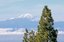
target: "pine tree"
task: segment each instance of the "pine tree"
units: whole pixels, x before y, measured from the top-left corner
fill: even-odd
[[[54,21],[51,14],[51,10],[47,8],[49,7],[45,6],[42,12],[42,15],[39,22],[38,29],[38,33],[36,35],[36,41],[39,42],[57,42],[57,30],[55,30],[53,26],[55,24],[53,23]]]
[[[35,42],[35,35],[33,30],[29,32],[28,31],[26,28],[26,33],[24,33],[24,35],[23,42]]]
[[[24,34],[23,41],[24,42],[28,42],[29,41],[28,38],[28,30],[26,28],[25,32],[26,31]]]
[[[35,42],[35,32],[32,30],[29,34],[29,42]]]

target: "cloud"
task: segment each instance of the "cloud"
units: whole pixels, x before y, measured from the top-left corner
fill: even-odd
[[[12,28],[0,28],[0,32],[5,32],[13,30]]]
[[[9,18],[9,20],[16,19],[14,18]]]
[[[58,31],[58,34],[63,34],[64,36],[64,31]]]
[[[25,31],[26,30],[22,28],[14,30],[15,31],[10,31],[14,29],[12,28],[0,28],[0,35],[19,35],[19,34],[23,35]]]
[[[0,35],[21,35],[19,34],[24,35],[25,31],[25,29],[23,28],[13,30],[15,31],[10,31],[14,29],[13,28],[0,28]],[[59,34],[64,35],[64,31],[58,31],[58,35],[61,35]],[[34,31],[36,32],[35,29]]]

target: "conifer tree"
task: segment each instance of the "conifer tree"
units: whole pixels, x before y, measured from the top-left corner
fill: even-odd
[[[47,8],[49,7],[45,6],[42,12],[42,15],[39,22],[38,29],[38,33],[36,35],[36,41],[39,42],[57,42],[57,30],[55,30],[53,26],[55,24],[53,23],[54,21],[51,14],[51,10]]]
[[[27,28],[25,31],[27,32],[25,33],[24,34],[23,42],[35,42],[35,35],[33,30],[29,32],[28,32]]]
[[[28,42],[29,41],[28,38],[28,30],[26,28],[25,32],[26,31],[24,34],[23,41],[24,42]]]
[[[32,30],[29,34],[29,42],[35,42],[35,32]]]

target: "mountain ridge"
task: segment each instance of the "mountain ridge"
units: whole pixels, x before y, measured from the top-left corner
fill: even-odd
[[[17,19],[12,19],[4,21],[0,21],[0,28],[30,28],[28,29],[33,28],[37,28],[38,24],[38,21],[32,21],[32,19],[24,18],[15,18]],[[59,22],[54,22],[54,27],[58,29],[59,30],[64,30],[63,28],[64,28],[63,24],[64,26],[64,22],[62,21],[57,21]]]

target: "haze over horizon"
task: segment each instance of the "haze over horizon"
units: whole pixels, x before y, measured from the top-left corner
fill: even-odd
[[[51,1],[47,0],[46,1],[44,0],[0,0],[0,42],[6,42],[4,41],[8,42],[8,40],[7,40],[9,36],[9,40],[11,40],[9,42],[13,41],[11,42],[13,42],[15,41],[11,39],[14,39],[18,41],[16,42],[20,42],[21,40],[21,38],[19,37],[22,37],[24,32],[25,32],[25,28],[29,29],[30,30],[36,30],[38,23],[39,20],[44,6],[47,5],[49,9],[51,9],[53,20],[54,18],[54,24],[55,22],[54,26],[56,30],[57,28],[59,31],[59,39],[58,37],[59,42],[64,42],[64,37],[63,39],[64,31],[64,18],[63,20],[64,16],[64,0],[49,0]],[[19,35],[20,35],[22,36],[18,36]],[[6,36],[7,34],[8,36]],[[5,36],[2,36],[3,35]]]

